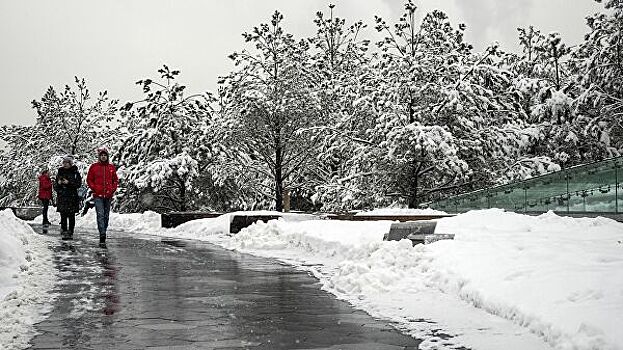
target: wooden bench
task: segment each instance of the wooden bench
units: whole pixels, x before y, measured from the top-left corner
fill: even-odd
[[[407,222],[393,223],[390,228],[390,230],[384,237],[384,241],[398,241],[403,239],[407,239],[411,240],[413,245],[420,244],[429,244],[441,240],[454,239],[454,234],[436,234],[434,233],[437,223],[436,221],[419,221],[417,222]]]

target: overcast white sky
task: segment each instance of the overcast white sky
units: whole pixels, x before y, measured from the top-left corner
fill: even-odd
[[[348,19],[361,19],[370,24],[369,31],[373,31],[374,14],[390,19],[397,19],[403,8],[402,0],[117,0],[98,1],[88,0],[0,0],[0,124],[29,124],[35,121],[35,113],[30,107],[30,101],[41,97],[50,84],[59,88],[73,81],[74,74],[86,78],[92,90],[108,89],[111,96],[124,102],[139,97],[142,91],[133,83],[143,77],[156,77],[155,71],[164,63],[182,71],[181,79],[188,87],[187,91],[195,92],[215,89],[217,77],[228,73],[233,68],[226,56],[242,47],[241,33],[268,19],[276,8],[284,13],[286,29],[298,36],[307,36],[314,32],[313,18],[316,10],[326,10],[329,3],[337,3],[337,14]],[[516,47],[516,28],[533,24],[545,32],[559,31],[570,45],[579,42],[586,30],[584,19],[587,15],[601,10],[601,5],[591,0],[415,0],[423,12],[437,8],[446,11],[454,23],[467,23],[467,37],[478,49],[497,39],[506,48]]]

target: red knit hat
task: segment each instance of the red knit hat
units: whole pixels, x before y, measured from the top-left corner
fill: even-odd
[[[107,147],[103,146],[102,146],[98,148],[97,149],[96,151],[98,156],[102,154],[103,153],[107,154],[108,156],[109,154],[109,152]]]

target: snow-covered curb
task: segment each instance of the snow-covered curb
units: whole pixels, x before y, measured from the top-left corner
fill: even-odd
[[[0,349],[22,349],[29,346],[28,342],[35,335],[34,324],[44,319],[46,314],[51,308],[51,302],[54,297],[50,292],[57,280],[57,276],[52,253],[48,247],[50,240],[44,236],[38,235],[26,223],[15,217],[9,209],[0,213],[0,320]]]

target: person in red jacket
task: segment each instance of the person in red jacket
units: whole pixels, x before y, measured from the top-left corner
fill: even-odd
[[[114,165],[109,162],[109,153],[106,147],[101,147],[97,149],[98,157],[98,161],[90,166],[87,177],[87,183],[93,194],[95,205],[100,242],[101,245],[105,244],[110,212],[111,202],[118,186],[118,179]]]
[[[39,181],[39,185],[38,198],[42,203],[43,207],[43,213],[42,211],[43,219],[43,225],[47,226],[51,225],[48,219],[48,210],[51,199],[52,201],[53,188],[53,184],[51,179],[49,175],[49,171],[45,168],[38,177]]]

